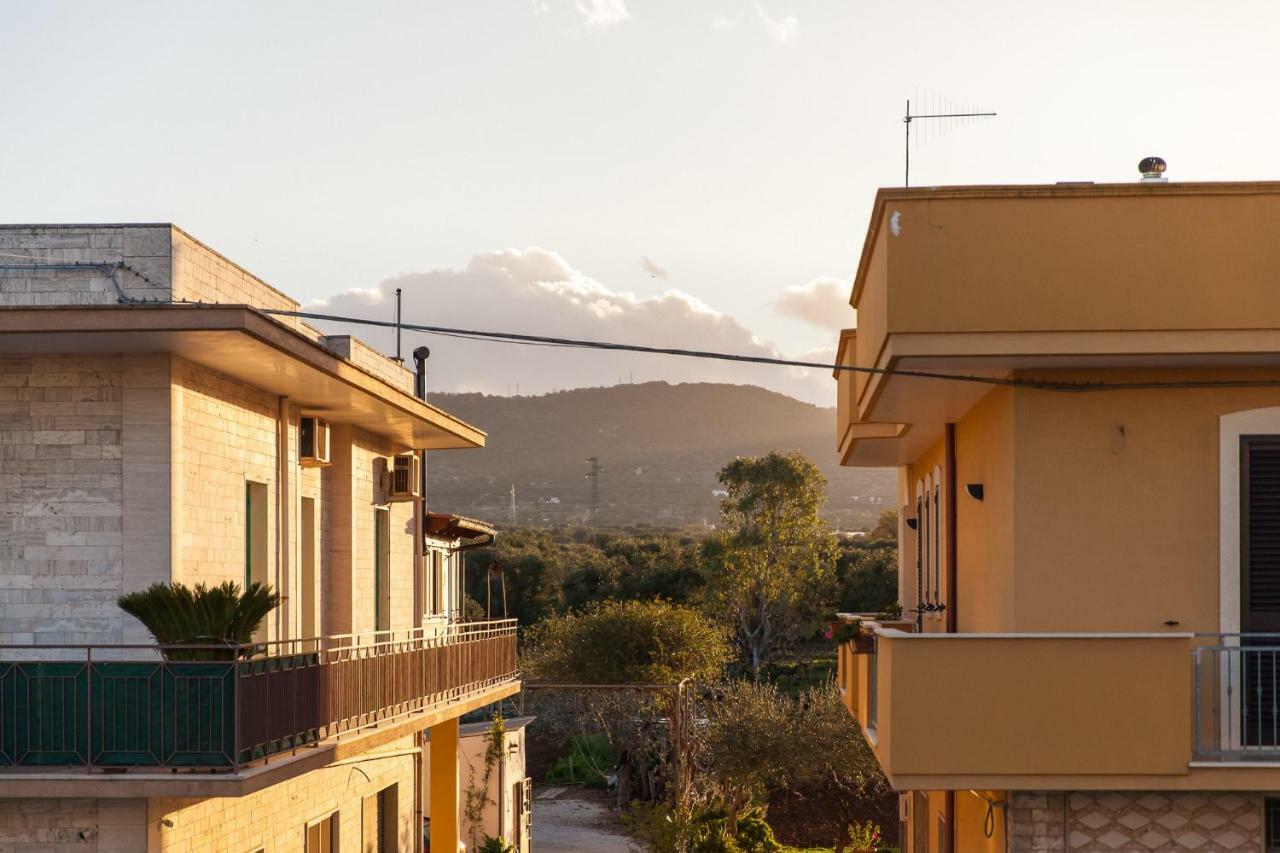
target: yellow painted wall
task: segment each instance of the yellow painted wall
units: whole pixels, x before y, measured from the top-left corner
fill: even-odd
[[[958,198],[960,191],[886,200],[886,214],[899,210],[900,233],[893,237],[882,224],[878,247],[887,258],[891,286],[888,303],[888,331],[938,331],[1252,328],[1280,326],[1280,295],[1271,273],[1280,266],[1280,244],[1265,224],[1280,221],[1280,193],[1275,186],[1247,192],[1192,186],[1143,187],[1133,184],[1118,188],[1126,194],[1105,194],[1107,189],[1016,188],[995,198]],[[1230,282],[1230,298],[1215,298],[1225,282]],[[866,347],[878,346],[869,334]]]
[[[1177,619],[1179,631],[1219,631],[1219,417],[1225,413],[1274,405],[1280,396],[1273,388],[1113,392],[1087,395],[1065,395],[1021,390],[1017,391],[1016,501],[1017,626],[1019,630],[1165,631],[1164,621]],[[1166,380],[1197,375],[1185,372],[1109,374],[1112,379],[1145,377]],[[1073,374],[1073,378],[1099,378],[1095,374]]]
[[[876,751],[895,786],[902,777],[976,773],[1003,774],[1185,774],[1191,756],[1189,688],[1191,684],[1190,637],[1180,636],[1141,638],[1077,637],[1000,637],[965,635],[934,637],[890,633],[879,637],[879,682],[881,694]]]
[[[1006,849],[1004,835],[1006,831],[1005,810],[998,806],[991,809],[991,836],[987,835],[985,830],[988,813],[988,801],[1003,802],[1006,796],[1004,791],[974,791],[962,790],[956,792],[956,842],[955,853],[1005,853]]]
[[[995,389],[988,393],[956,426],[957,520],[957,582],[958,588],[957,629],[962,632],[1000,632],[1013,630],[1015,625],[1014,596],[1018,580],[1015,572],[1013,527],[1016,507],[1014,491],[1011,487],[1014,465],[1014,395],[1009,389]],[[985,489],[984,500],[980,502],[968,497],[964,487],[970,483],[982,483]]]

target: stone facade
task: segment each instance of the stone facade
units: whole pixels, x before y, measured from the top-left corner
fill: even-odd
[[[123,470],[122,465],[122,360],[121,356],[81,357],[36,356],[27,358],[0,357],[0,643],[121,643],[123,621],[114,600],[123,590],[122,535]]]
[[[221,853],[225,851],[303,851],[306,825],[337,811],[339,851],[359,851],[376,849],[365,845],[363,812],[366,800],[392,785],[396,786],[400,851],[420,850],[420,830],[414,830],[416,758],[411,736],[386,745],[358,762],[340,764],[312,771],[247,796],[198,800],[151,799],[148,825],[151,833],[149,851],[173,851],[177,853]]]
[[[138,853],[147,849],[147,801],[136,799],[45,799],[0,799],[0,851],[7,853]]]
[[[1256,792],[1105,791],[1101,792],[1014,792],[1008,817],[1013,851],[1020,853],[1047,853],[1051,851],[1117,851],[1121,853],[1168,853],[1194,851],[1205,853],[1262,853],[1262,795]]]

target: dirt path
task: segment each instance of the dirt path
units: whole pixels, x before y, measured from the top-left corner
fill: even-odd
[[[630,853],[639,849],[618,825],[610,808],[608,796],[601,792],[570,788],[546,788],[536,794],[532,815],[533,819],[532,846],[535,853]]]

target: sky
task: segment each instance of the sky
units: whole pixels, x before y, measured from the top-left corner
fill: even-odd
[[[912,185],[1136,180],[1138,159],[1152,153],[1168,159],[1171,180],[1270,179],[1280,113],[1270,108],[1280,4],[1233,2],[871,2],[867,0],[471,0],[467,2],[25,2],[1,0],[0,222],[173,222],[282,290],[319,310],[391,318],[390,292],[403,287],[406,321],[829,360],[839,328],[855,323],[847,299],[876,187],[902,184],[903,111],[960,107],[998,111],[997,118],[918,136],[912,151]],[[829,373],[433,339],[432,388],[504,394],[653,379],[753,382],[828,406],[835,396]],[[385,334],[355,332],[386,347]]]

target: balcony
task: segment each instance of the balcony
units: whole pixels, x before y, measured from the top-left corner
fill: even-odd
[[[1187,775],[1192,759],[1192,636],[1187,634],[1129,635],[1075,634],[912,634],[874,624],[875,653],[858,655],[842,649],[840,677],[846,704],[863,728],[875,754],[894,786],[901,789],[1010,788],[1053,782],[1070,788],[1106,777],[1142,777],[1152,787],[1164,787],[1175,777]]]
[[[500,688],[517,684],[515,619],[275,642],[245,647],[183,647],[189,656],[222,657],[218,660],[162,660],[155,647],[51,646],[0,646],[0,772],[39,768],[208,770],[232,772],[396,720],[410,721],[437,708],[464,705]]]

